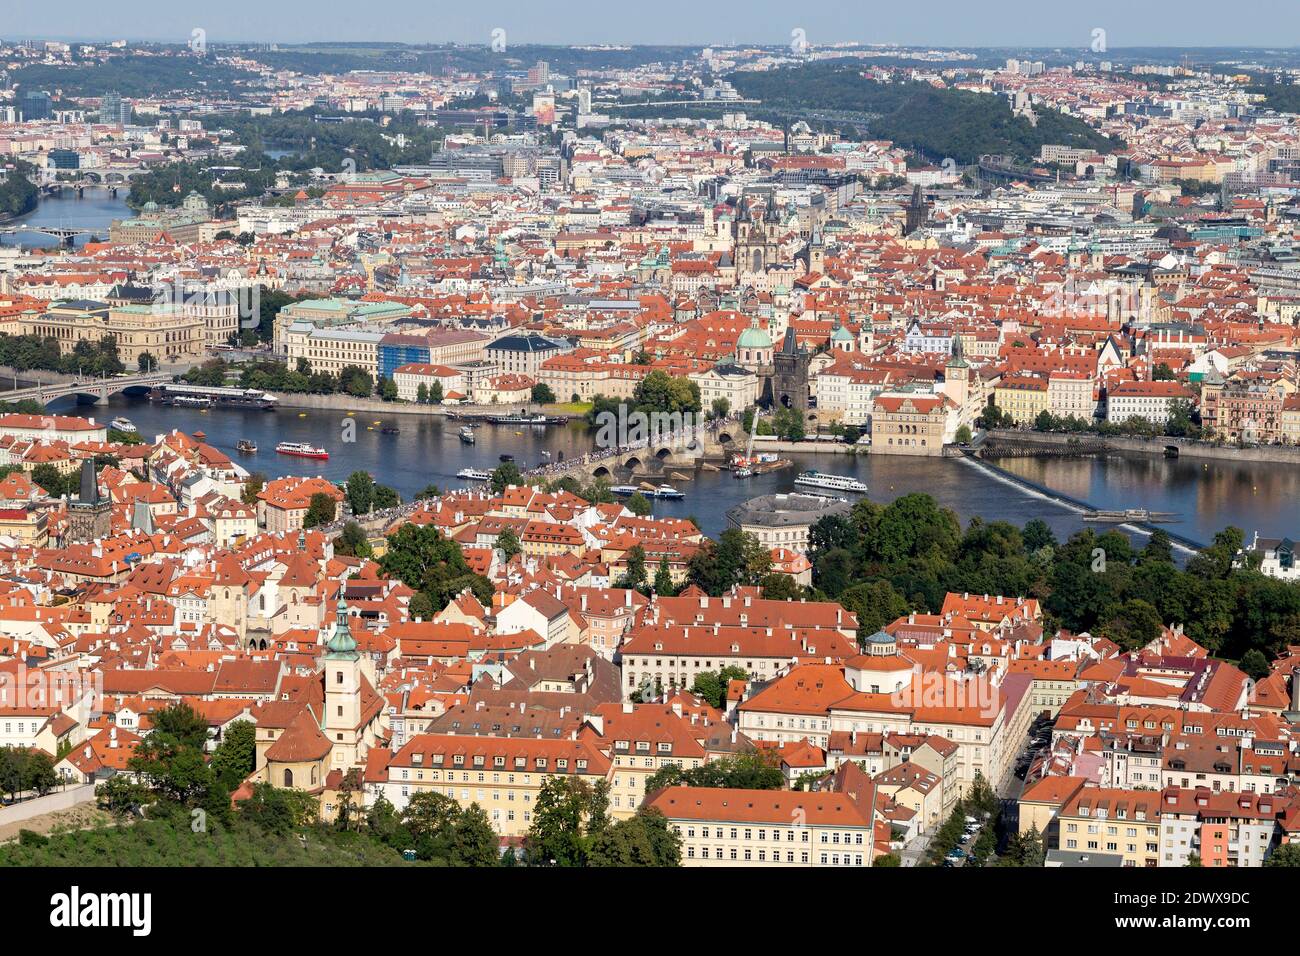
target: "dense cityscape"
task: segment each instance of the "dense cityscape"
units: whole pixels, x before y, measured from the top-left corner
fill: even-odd
[[[471,42],[240,42],[199,27],[176,40],[0,38],[0,864],[12,866],[343,866],[1022,869],[1265,868],[1300,865],[1300,521],[1300,52],[1273,49],[1110,47],[1101,27],[1069,47],[967,48],[815,41],[801,28],[769,30],[776,42],[679,45],[514,45],[504,28]]]

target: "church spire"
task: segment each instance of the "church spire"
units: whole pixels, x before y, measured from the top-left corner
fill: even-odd
[[[357,649],[357,643],[351,634],[348,619],[346,600],[341,595],[338,603],[336,621],[333,635],[327,645],[326,659],[345,660],[357,660],[359,656]]]

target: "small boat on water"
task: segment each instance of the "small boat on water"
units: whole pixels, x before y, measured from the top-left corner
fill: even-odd
[[[239,452],[249,454],[256,454],[258,445],[253,441],[245,438],[238,441],[236,447]]]
[[[733,477],[739,479],[752,477],[754,473],[750,468],[742,466],[733,470]]]
[[[499,461],[505,463],[514,461],[514,457],[512,454],[504,453],[499,456]]]
[[[457,472],[457,477],[463,479],[477,481],[490,481],[492,478],[492,473],[482,469],[466,468]]]
[[[461,442],[471,445],[475,444],[476,440],[475,432],[470,427],[462,427],[459,432],[459,438]]]
[[[291,456],[315,459],[329,459],[329,454],[325,449],[305,443],[293,442],[280,442],[276,447],[277,453]]]
[[[381,434],[395,435],[400,433],[400,428],[395,425],[389,425],[381,427]]]
[[[120,416],[113,419],[110,423],[110,428],[125,433],[137,433],[139,428],[128,418]]]
[[[1155,512],[1140,507],[1120,510],[1098,510],[1087,512],[1082,515],[1082,520],[1092,522],[1128,522],[1133,521],[1154,523],[1158,522],[1163,523],[1177,521],[1177,514],[1170,512]]]
[[[677,500],[685,499],[685,494],[669,485],[658,485],[653,491],[645,492],[648,496],[660,499]]]

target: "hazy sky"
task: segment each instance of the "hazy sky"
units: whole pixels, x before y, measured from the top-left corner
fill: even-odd
[[[238,41],[391,40],[409,42],[488,42],[492,29],[502,27],[513,43],[725,43],[735,41],[787,43],[794,28],[803,28],[811,44],[848,41],[943,45],[1089,47],[1094,28],[1105,28],[1110,46],[1294,46],[1300,43],[1300,2],[1293,0],[1125,0],[1098,0],[1086,5],[1057,0],[833,0],[805,5],[782,0],[489,0],[476,2],[432,0],[217,0],[200,4],[183,0],[0,0],[0,36],[7,38],[148,39],[184,42],[195,28],[206,29],[209,42]]]

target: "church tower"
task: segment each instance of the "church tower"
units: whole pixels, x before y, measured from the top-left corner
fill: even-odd
[[[322,730],[332,745],[331,762],[332,767],[351,767],[365,755],[357,753],[360,733],[362,664],[356,641],[350,632],[346,601],[340,595],[335,626],[324,657],[324,694],[325,698]]]
[[[955,331],[952,337],[951,355],[944,369],[945,386],[944,391],[959,407],[964,409],[970,390],[970,368],[964,357],[964,352],[961,335]]]
[[[69,536],[72,542],[83,543],[106,537],[111,532],[111,500],[100,497],[93,459],[83,459],[81,467],[78,500],[68,503]]]

